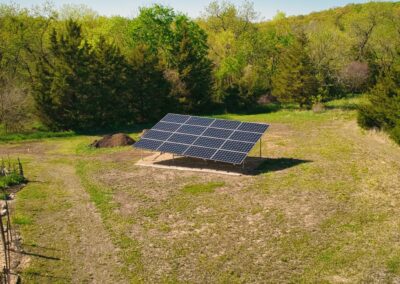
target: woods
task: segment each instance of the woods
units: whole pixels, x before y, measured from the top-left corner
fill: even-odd
[[[250,1],[238,6],[228,2],[215,1],[205,8],[200,18],[192,19],[171,8],[159,5],[141,8],[137,17],[131,18],[101,16],[87,7],[70,5],[58,10],[48,5],[32,9],[21,8],[16,5],[0,5],[0,122],[5,132],[17,132],[29,130],[35,127],[53,130],[81,130],[123,127],[145,122],[153,122],[168,112],[207,114],[223,112],[251,111],[262,102],[294,103],[305,109],[311,108],[313,104],[360,93],[367,93],[371,103],[360,108],[359,122],[362,127],[385,129],[396,141],[400,140],[398,76],[400,36],[400,7],[399,3],[385,2],[350,5],[304,16],[288,17],[280,11],[273,20],[263,21]]]

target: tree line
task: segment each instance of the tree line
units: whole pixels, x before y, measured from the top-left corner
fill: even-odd
[[[226,1],[214,1],[206,7],[200,18],[193,19],[162,5],[141,8],[139,14],[133,18],[101,16],[84,6],[64,6],[60,11],[48,6],[26,9],[13,5],[0,5],[0,121],[9,131],[20,130],[37,116],[45,127],[56,130],[117,127],[158,120],[164,113],[173,112],[203,114],[215,112],[249,111],[261,104],[272,102],[296,103],[303,108],[350,94],[369,93],[369,103],[361,107],[358,121],[363,127],[384,129],[400,142],[399,74],[400,44],[400,4],[389,2],[354,4],[304,16],[288,17],[280,11],[272,20],[262,22],[251,1],[238,6]]]

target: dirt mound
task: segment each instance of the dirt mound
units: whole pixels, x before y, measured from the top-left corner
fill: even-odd
[[[121,133],[116,133],[118,134],[108,135],[104,136],[103,138],[99,140],[95,140],[90,146],[97,148],[114,147],[122,146],[126,146],[134,144],[136,142],[132,138],[125,134]]]

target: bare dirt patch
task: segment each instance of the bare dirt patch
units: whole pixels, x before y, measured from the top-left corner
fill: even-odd
[[[136,142],[132,138],[125,134],[121,133],[116,133],[118,134],[107,135],[103,137],[103,138],[99,140],[95,140],[90,146],[92,147],[99,148],[108,148],[115,147],[128,146],[133,144]]]

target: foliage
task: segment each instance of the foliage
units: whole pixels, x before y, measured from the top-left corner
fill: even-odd
[[[388,131],[396,142],[400,143],[400,82],[398,74],[391,74],[380,79],[375,87],[371,91],[369,95],[369,103],[362,106],[359,112],[358,121],[361,126],[365,128],[376,128]]]
[[[0,189],[4,189],[10,186],[16,185],[20,184],[25,181],[24,177],[20,176],[18,173],[14,173],[14,172],[10,174],[5,176],[0,176]]]
[[[291,18],[279,11],[273,20],[263,21],[251,2],[245,1],[239,6],[227,1],[213,1],[205,9],[201,17],[194,20],[171,8],[159,5],[141,8],[136,18],[105,17],[83,5],[65,5],[57,11],[51,3],[26,10],[14,4],[0,6],[0,122],[8,132],[26,131],[38,117],[53,129],[73,129],[127,126],[140,122],[154,122],[167,112],[205,113],[230,112],[246,112],[258,108],[260,104],[281,101],[291,101],[307,106],[318,103],[325,103],[342,97],[349,93],[363,93],[374,87],[380,78],[390,74],[399,61],[400,4],[391,2],[356,4]],[[79,33],[66,36],[71,32],[66,25],[71,19],[79,26]]]
[[[34,95],[39,114],[44,124],[53,129],[86,129],[108,127],[123,124],[130,120],[128,110],[123,107],[125,103],[131,96],[128,80],[129,75],[129,69],[124,57],[120,53],[117,47],[106,42],[102,37],[95,49],[83,38],[80,25],[70,19],[66,25],[66,32],[60,35],[53,29],[51,40],[50,56],[41,56],[38,63],[35,80],[33,85]]]
[[[176,14],[172,9],[157,5],[149,8],[141,8],[140,14],[133,23],[132,32],[133,41],[135,45],[143,45],[147,47],[149,51],[158,57],[160,63],[166,74],[165,78],[168,79],[171,85],[171,94],[179,103],[179,108],[185,112],[202,112],[211,100],[211,86],[212,81],[211,72],[211,62],[207,57],[208,53],[207,38],[206,34],[198,25],[183,14]]]
[[[317,96],[318,84],[315,74],[315,70],[308,54],[306,50],[307,40],[304,34],[300,34],[298,38],[294,39],[290,46],[286,48],[278,64],[277,69],[272,80],[273,88],[272,94],[282,102],[295,102],[300,104],[300,107],[305,106],[311,106],[313,100],[312,99]]]

